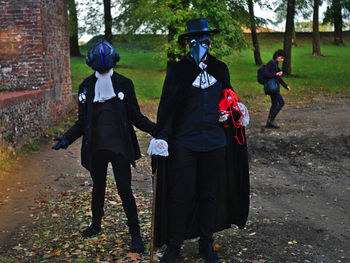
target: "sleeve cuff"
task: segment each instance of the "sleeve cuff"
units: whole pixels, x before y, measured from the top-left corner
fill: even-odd
[[[166,141],[161,139],[157,139],[153,138],[150,142],[150,144],[148,148],[147,153],[150,155],[157,155],[166,157],[169,156],[168,149],[168,145]]]

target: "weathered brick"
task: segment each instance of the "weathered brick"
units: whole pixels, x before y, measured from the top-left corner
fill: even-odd
[[[71,87],[69,57],[69,42],[67,8],[66,0],[1,0],[0,6],[0,90],[4,90],[8,93],[0,93],[0,144],[9,143],[15,146],[22,144],[38,137],[46,127],[59,118],[71,100]],[[12,94],[10,98],[5,98],[10,93]],[[46,96],[34,95],[40,93]]]

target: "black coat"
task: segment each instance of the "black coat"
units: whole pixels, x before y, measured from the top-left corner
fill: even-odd
[[[249,174],[247,144],[240,145],[234,137],[236,130],[231,120],[228,127],[224,129],[227,138],[226,151],[226,158],[225,172],[220,175],[217,194],[216,230],[219,231],[231,227],[231,224],[235,224],[240,228],[244,228],[247,220],[249,209]],[[182,109],[181,104],[186,102],[186,89],[196,78],[200,71],[187,56],[178,62],[168,71],[163,88],[163,91],[158,111],[156,133],[156,138],[162,138],[167,140],[170,145],[172,142],[172,124],[178,113]],[[159,247],[166,243],[167,239],[167,180],[168,158],[163,158],[158,160],[157,180],[156,185],[157,189],[156,200],[155,223],[155,246]],[[207,63],[207,71],[219,81],[223,84],[223,88],[231,88],[228,68],[224,63],[209,55]],[[191,206],[186,235],[186,239],[197,237],[199,235],[198,228],[198,203],[194,201]]]
[[[132,125],[149,134],[154,135],[155,124],[141,113],[137,100],[133,84],[131,80],[115,72],[114,72],[111,78],[113,83],[114,91],[118,99],[118,93],[122,92],[125,98],[117,100],[118,106],[118,116],[123,149],[129,160],[135,166],[135,161],[141,157],[140,151],[136,135]],[[81,160],[82,164],[86,169],[90,170],[91,166],[93,137],[92,135],[93,127],[93,102],[95,90],[95,84],[97,80],[94,74],[84,80],[79,87],[79,94],[86,93],[86,102],[79,102],[78,119],[76,122],[64,135],[67,139],[68,145],[72,143],[81,136],[83,137],[81,152]]]

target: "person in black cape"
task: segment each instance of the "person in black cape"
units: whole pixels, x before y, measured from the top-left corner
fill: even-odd
[[[238,143],[234,136],[237,130],[230,119],[226,128],[218,121],[219,117],[218,105],[222,89],[232,89],[230,82],[230,75],[226,65],[208,53],[211,43],[211,36],[219,32],[209,29],[207,18],[192,19],[187,22],[187,32],[179,37],[179,42],[188,44],[190,52],[168,70],[165,80],[157,114],[156,134],[150,145],[148,152],[154,156],[161,155],[169,157],[157,157],[157,173],[154,242],[155,248],[167,244],[167,247],[160,262],[174,262],[179,258],[180,250],[184,240],[199,237],[199,253],[204,260],[211,263],[221,262],[213,247],[213,233],[230,227],[234,223],[241,229],[245,227],[249,208],[249,175],[247,145]],[[168,147],[167,152],[163,150]]]
[[[133,125],[145,132],[153,135],[155,124],[142,114],[139,107],[132,81],[114,71],[113,68],[119,60],[119,55],[110,43],[104,40],[99,40],[93,44],[89,50],[86,62],[95,72],[83,81],[79,88],[78,99],[79,97],[78,119],[72,127],[62,136],[55,139],[56,143],[52,148],[58,150],[62,148],[65,149],[82,135],[81,161],[84,167],[89,170],[93,181],[93,186],[91,206],[92,212],[92,224],[81,233],[85,237],[89,237],[99,233],[101,229],[101,223],[104,212],[103,208],[105,196],[106,179],[108,163],[111,162],[115,179],[118,189],[118,193],[121,198],[123,207],[127,217],[127,223],[131,237],[131,251],[136,252],[144,252],[144,244],[141,237],[136,205],[131,186],[131,171],[130,164],[135,165],[135,160],[141,157],[140,151]]]

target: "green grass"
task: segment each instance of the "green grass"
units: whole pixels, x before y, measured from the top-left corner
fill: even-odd
[[[321,51],[326,56],[316,57],[312,56],[312,40],[303,38],[297,41],[298,46],[292,48],[292,76],[283,79],[291,87],[291,91],[289,92],[282,88],[282,93],[285,94],[287,99],[292,102],[300,102],[307,98],[309,99],[318,95],[329,95],[350,97],[350,70],[349,63],[350,59],[349,38],[346,42],[346,46],[340,47],[333,45],[328,41],[322,44]],[[264,95],[263,90],[263,86],[257,83],[257,72],[258,67],[254,65],[253,50],[245,50],[231,56],[225,61],[229,66],[231,77],[231,83],[243,101],[247,101],[247,104],[254,108],[258,104],[262,102],[269,103],[269,97]],[[265,36],[260,41],[261,56],[264,63],[267,63],[272,57],[274,51],[283,47],[283,39],[269,38]]]
[[[321,47],[321,51],[326,56],[320,57],[315,57],[311,56],[312,50],[311,34],[309,37],[303,35],[297,40],[298,46],[294,47],[292,51],[292,76],[284,80],[293,89],[287,94],[284,90],[282,91],[290,101],[298,101],[305,96],[309,98],[318,94],[350,97],[350,69],[349,65],[350,57],[350,41],[349,37],[344,37],[346,46],[339,47],[332,44],[331,38],[324,38]],[[139,41],[128,41],[119,37],[114,45],[120,54],[121,58],[116,71],[133,80],[138,98],[141,100],[152,100],[156,101],[160,96],[165,74],[166,61],[164,60],[165,55],[159,52],[155,48],[157,41],[151,41],[142,39]],[[232,85],[242,100],[246,102],[248,106],[254,107],[262,103],[268,103],[268,97],[263,94],[263,88],[256,80],[256,72],[258,68],[254,63],[253,52],[251,49],[247,49],[223,59],[228,64],[230,71]],[[283,47],[283,39],[282,34],[263,34],[259,36],[261,55],[264,63],[267,63],[271,58],[274,51]],[[85,58],[72,58],[71,63],[73,91],[77,91],[79,83],[93,71],[85,64]],[[81,52],[85,55],[87,51],[88,45],[84,45]],[[144,41],[149,44],[141,45]]]

